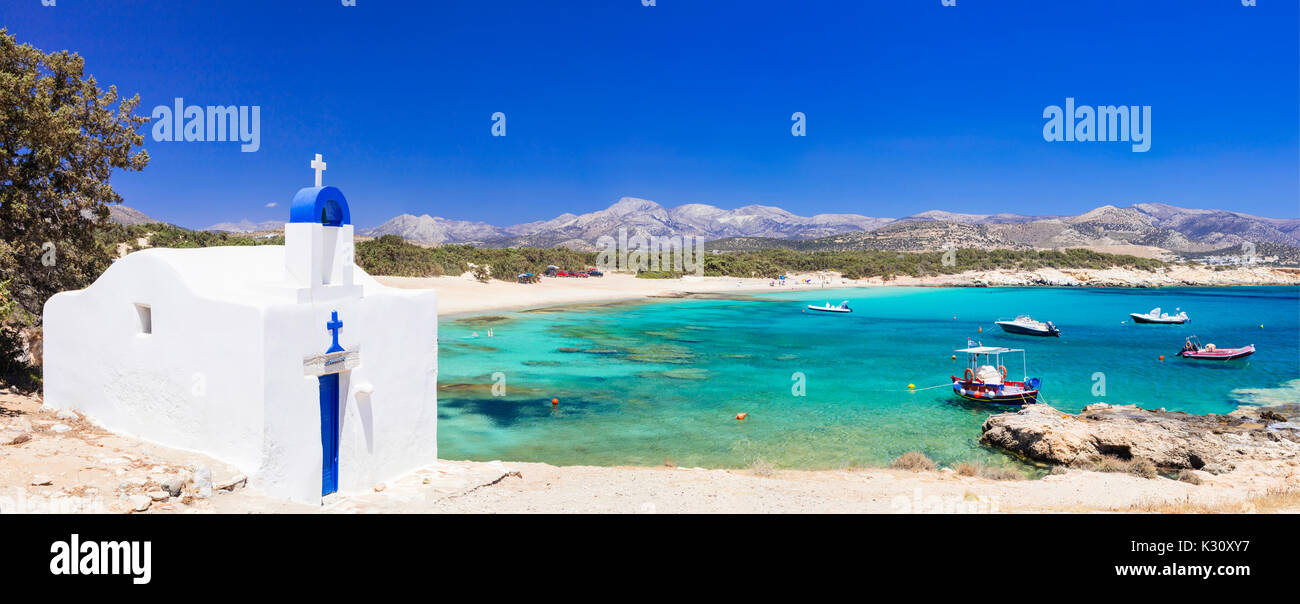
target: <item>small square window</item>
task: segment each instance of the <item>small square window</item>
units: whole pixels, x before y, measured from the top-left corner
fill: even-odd
[[[137,312],[139,324],[138,325],[141,334],[152,334],[152,328],[151,307],[146,304],[141,304],[137,303],[135,306]]]

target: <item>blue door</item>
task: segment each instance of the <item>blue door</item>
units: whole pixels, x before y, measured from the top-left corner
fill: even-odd
[[[323,457],[322,480],[322,496],[338,491],[338,472],[339,438],[338,422],[339,410],[339,374],[319,376],[321,425],[321,436]]]

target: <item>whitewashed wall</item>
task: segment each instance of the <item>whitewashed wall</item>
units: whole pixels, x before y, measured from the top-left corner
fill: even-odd
[[[284,283],[284,247],[260,246],[253,248],[210,248],[203,250],[143,250],[120,259],[88,289],[54,295],[45,307],[45,401],[54,407],[77,409],[106,428],[175,447],[198,451],[239,467],[255,486],[272,495],[310,503],[320,501],[321,455],[318,378],[303,374],[302,358],[324,352],[332,340],[326,325],[335,309],[344,323],[339,342],[346,350],[361,350],[361,366],[341,376],[339,491],[361,491],[436,459],[436,294],[431,291],[398,290],[381,286],[358,268],[355,277],[365,296],[319,304],[292,303],[297,291]],[[135,303],[151,306],[153,334],[140,335]],[[356,389],[370,383],[374,393],[358,397]]]

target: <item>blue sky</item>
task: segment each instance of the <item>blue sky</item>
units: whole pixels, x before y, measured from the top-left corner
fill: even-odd
[[[621,196],[649,198],[668,206],[700,202],[731,208],[754,203],[780,206],[800,214],[843,212],[892,217],[930,209],[984,213],[1075,214],[1102,204],[1161,202],[1190,207],[1217,207],[1276,217],[1300,217],[1300,19],[1296,0],[1260,0],[1251,8],[1236,0],[959,0],[954,8],[935,0],[769,2],[754,0],[616,0],[427,1],[359,0],[350,8],[338,0],[59,0],[50,8],[37,0],[5,0],[0,7],[0,27],[41,49],[77,51],[100,83],[141,97],[141,114],[182,96],[187,104],[260,106],[261,148],[247,154],[232,142],[145,142],[153,161],[142,173],[118,173],[113,182],[130,206],[190,228],[227,220],[282,218],[296,189],[313,184],[309,161],[318,152],[330,164],[324,180],[348,194],[355,223],[366,228],[402,212],[509,224],[604,208]],[[1081,105],[1151,105],[1152,149],[1138,154],[1123,142],[1047,142],[1042,137],[1044,107],[1063,104],[1068,96]],[[791,114],[807,115],[807,137],[791,137]],[[507,137],[491,137],[493,112],[506,113]]]

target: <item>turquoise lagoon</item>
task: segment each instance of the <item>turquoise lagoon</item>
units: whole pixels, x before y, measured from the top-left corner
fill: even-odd
[[[965,366],[949,357],[970,338],[984,344],[1026,349],[1029,375],[1042,378],[1043,401],[1070,412],[1100,401],[1205,414],[1229,412],[1250,399],[1291,398],[1300,384],[1300,287],[1115,289],[1111,288],[884,288],[821,290],[565,307],[444,319],[440,327],[439,456],[451,459],[536,461],[560,465],[660,465],[742,468],[761,460],[782,468],[817,469],[883,465],[905,451],[922,450],[943,464],[974,460],[1001,465],[1016,463],[976,443],[984,418],[1003,409],[962,402],[952,396],[948,378]],[[1230,348],[1255,343],[1259,351],[1248,359],[1224,363],[1174,359],[1186,335]],[[1005,335],[992,321],[1022,313],[1055,322],[1062,331],[1060,339]],[[1136,325],[1127,316],[1156,307],[1188,311],[1192,321],[1182,326]],[[855,312],[847,316],[802,311],[806,304],[849,300]],[[804,375],[805,396],[792,395],[796,374]],[[493,396],[492,385],[504,380],[505,396]],[[1094,394],[1100,375],[1104,376],[1104,396]],[[1013,380],[1021,371],[1018,363],[1007,364]]]

